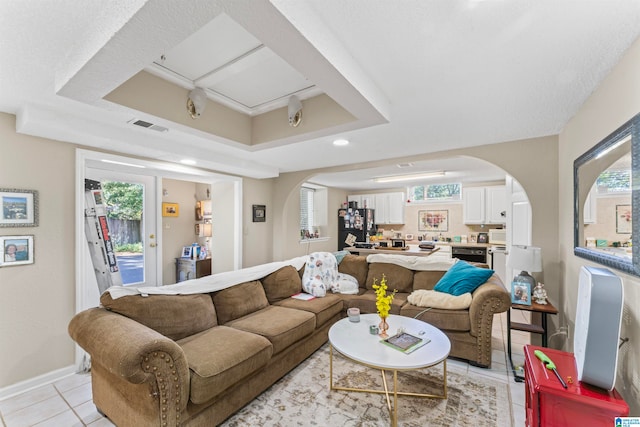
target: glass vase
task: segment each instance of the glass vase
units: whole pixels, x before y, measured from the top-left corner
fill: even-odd
[[[388,328],[389,330],[389,325],[387,322],[387,317],[381,317],[381,321],[378,326],[379,330],[379,336],[383,339],[385,339],[389,337],[387,333]]]

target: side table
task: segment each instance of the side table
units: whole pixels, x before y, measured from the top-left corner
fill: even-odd
[[[547,347],[547,314],[557,314],[558,310],[547,300],[547,304],[539,304],[533,301],[531,305],[512,304],[510,309],[507,312],[508,340],[508,356],[515,382],[524,382],[524,377],[517,374],[512,360],[511,337],[511,330],[518,330],[532,333],[541,334],[542,342],[542,347]],[[527,323],[511,322],[511,309],[521,310],[539,313],[541,313],[541,325],[537,325],[532,323]]]

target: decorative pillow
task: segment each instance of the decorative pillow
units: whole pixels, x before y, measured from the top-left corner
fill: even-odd
[[[358,294],[359,290],[359,286],[358,282],[356,278],[347,274],[342,273],[338,273],[338,280],[331,285],[331,291],[335,293],[348,294]]]
[[[494,270],[476,267],[465,261],[458,261],[452,266],[438,282],[434,288],[435,291],[443,292],[458,296],[468,292],[472,292],[478,287],[485,282],[494,274]]]
[[[468,292],[459,296],[455,296],[447,293],[421,289],[412,292],[407,298],[408,302],[415,306],[424,307],[430,307],[442,309],[457,310],[462,310],[466,309],[471,305],[472,299],[472,294]]]
[[[315,252],[310,254],[305,269],[302,280],[302,288],[305,292],[317,297],[324,297],[327,291],[338,279],[338,267],[336,258],[331,252]]]
[[[339,265],[345,256],[350,254],[350,252],[345,250],[340,251],[336,252],[333,253],[336,258],[338,265]]]

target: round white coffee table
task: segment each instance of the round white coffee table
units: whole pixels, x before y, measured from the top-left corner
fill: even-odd
[[[370,325],[379,325],[380,319],[377,314],[365,314],[360,316],[360,322],[352,322],[347,318],[342,319],[334,324],[330,329],[328,334],[330,345],[330,390],[337,390],[367,392],[385,394],[391,417],[391,426],[397,426],[397,395],[439,398],[445,399],[447,395],[446,360],[452,346],[447,336],[437,328],[420,320],[398,315],[390,315],[387,321],[391,327],[388,332],[390,336],[394,335],[399,328],[412,335],[429,341],[428,343],[408,354],[383,344],[380,337],[370,333]],[[384,390],[374,390],[350,388],[334,386],[333,381],[333,349],[354,362],[382,371]],[[443,362],[443,394],[439,395],[402,392],[397,391],[397,371],[414,370],[433,366]],[[393,408],[391,407],[389,390],[387,386],[385,374],[387,370],[393,372]]]

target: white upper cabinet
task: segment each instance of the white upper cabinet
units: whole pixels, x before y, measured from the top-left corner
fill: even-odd
[[[389,208],[387,211],[387,223],[392,224],[404,224],[405,220],[404,218],[405,198],[404,193],[400,192],[393,193],[386,193],[389,201]]]
[[[463,188],[463,222],[466,224],[482,224],[486,223],[486,214],[485,191],[485,187],[470,187],[468,188]]]
[[[486,216],[487,223],[505,223],[506,219],[506,210],[507,206],[506,197],[506,186],[492,186],[490,187],[486,187]]]
[[[358,202],[358,207],[362,208],[365,207],[375,210],[375,224],[404,224],[405,193],[401,192],[394,192],[390,193],[382,193],[359,195],[349,195],[347,198],[348,201],[354,201]]]
[[[596,192],[596,186],[594,185],[588,194],[584,205],[583,220],[584,224],[592,224],[597,223],[597,215]]]
[[[501,224],[506,222],[506,210],[507,206],[506,199],[506,190],[505,186],[491,186],[489,187],[473,187],[463,188],[463,222],[466,224]]]

